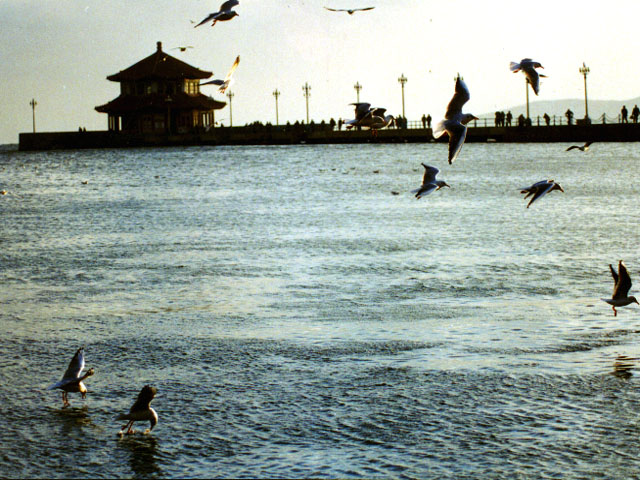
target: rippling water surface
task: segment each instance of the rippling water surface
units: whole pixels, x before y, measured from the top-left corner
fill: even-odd
[[[200,148],[0,153],[1,224],[0,336],[0,477],[214,477],[557,478],[630,478],[640,470],[640,376],[612,376],[617,355],[640,356],[639,307],[621,308],[618,316],[599,298],[611,296],[613,283],[607,266],[624,258],[633,279],[640,282],[640,151],[637,144],[599,144],[586,153],[565,152],[564,144],[466,144],[456,164],[447,166],[445,144]],[[153,404],[161,419],[151,434],[118,439],[116,415],[128,409],[144,383],[159,388]],[[95,368],[86,401],[70,393],[71,408],[63,409],[59,392],[45,389],[60,378],[77,347],[85,344],[87,367]],[[423,161],[437,166],[450,186],[416,202],[409,190],[420,185]],[[553,177],[567,193],[553,192],[527,209],[518,188]]]

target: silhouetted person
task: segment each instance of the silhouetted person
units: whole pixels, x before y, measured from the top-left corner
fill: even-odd
[[[631,116],[633,123],[637,123],[638,122],[638,118],[640,115],[640,110],[636,104],[632,110]]]
[[[340,131],[342,127],[343,123],[343,121],[340,117],[337,124],[338,126],[338,130]]]
[[[333,131],[336,125],[336,121],[332,118],[331,118],[329,123],[330,127],[331,130]]]
[[[627,119],[628,113],[628,112],[625,105],[624,104],[621,110],[621,123],[628,123],[628,117]]]
[[[427,128],[431,128],[432,117],[428,114],[426,119],[427,123]]]
[[[525,123],[525,118],[523,114],[520,114],[518,117],[517,121],[518,127],[523,127]]]
[[[512,114],[509,110],[506,115],[506,124],[507,126],[511,126],[512,122],[512,118],[513,118]]]
[[[573,119],[574,114],[573,113],[569,108],[565,113],[568,123],[568,125],[572,125]]]
[[[548,127],[550,124],[550,117],[546,112],[543,116],[545,122]]]
[[[525,126],[527,127],[531,127],[532,125],[532,123],[531,118],[526,118],[525,121]]]
[[[425,127],[426,129],[426,116],[424,113],[423,116],[421,118],[422,124],[424,129]]]

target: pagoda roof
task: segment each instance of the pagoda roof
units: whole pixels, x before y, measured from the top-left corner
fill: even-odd
[[[171,56],[163,51],[161,42],[157,42],[157,50],[151,55],[143,59],[124,70],[107,77],[108,80],[119,82],[126,81],[132,81],[152,78],[169,80],[190,79],[205,79],[211,76],[212,72],[201,70]]]
[[[104,113],[119,114],[144,111],[150,111],[165,110],[168,108],[207,111],[216,109],[220,109],[226,106],[226,102],[221,102],[202,94],[195,95],[189,95],[183,92],[179,92],[171,95],[157,93],[139,96],[135,95],[121,95],[108,103],[94,108],[99,112]]]

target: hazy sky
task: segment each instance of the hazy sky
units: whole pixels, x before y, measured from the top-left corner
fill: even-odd
[[[0,143],[17,143],[19,132],[32,131],[30,99],[36,98],[36,130],[51,131],[106,129],[108,117],[93,110],[119,95],[118,84],[105,79],[154,52],[160,40],[166,52],[196,67],[224,76],[237,54],[242,58],[235,76],[233,107],[234,126],[257,120],[275,122],[274,88],[280,89],[279,110],[281,123],[305,119],[304,82],[311,84],[310,117],[316,121],[352,117],[356,80],[362,85],[361,98],[396,115],[401,113],[401,90],[397,78],[403,73],[409,79],[405,87],[406,115],[411,120],[429,112],[436,120],[442,116],[453,91],[455,74],[461,72],[472,94],[465,110],[478,115],[524,103],[524,78],[509,71],[509,63],[528,56],[542,63],[549,78],[542,80],[539,100],[583,98],[583,79],[578,70],[584,60],[591,69],[588,81],[589,99],[627,99],[640,96],[640,64],[637,60],[637,0],[598,2],[562,0],[528,2],[461,0],[434,1],[422,0],[241,0],[235,10],[241,15],[230,21],[194,29],[190,20],[199,21],[223,2],[202,0],[0,0],[0,76],[3,88],[0,103]],[[337,8],[375,6],[374,10],[349,16],[324,10],[324,5]],[[216,113],[216,119],[228,124],[228,107]],[[188,44],[196,47],[184,53],[170,48]],[[202,91],[224,101],[213,87]]]

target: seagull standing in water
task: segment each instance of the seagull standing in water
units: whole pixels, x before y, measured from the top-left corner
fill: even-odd
[[[227,0],[220,6],[220,10],[209,15],[194,27],[195,28],[213,19],[212,28],[216,23],[218,21],[226,21],[230,20],[236,16],[240,15],[231,8],[239,5],[239,0]]]
[[[68,399],[68,392],[72,392],[81,393],[83,399],[86,398],[87,389],[83,382],[88,377],[94,375],[94,368],[89,369],[85,375],[81,376],[82,371],[85,365],[84,356],[84,347],[80,347],[76,352],[71,361],[65,373],[60,381],[48,387],[48,390],[57,389],[63,390],[62,394],[63,408],[70,406]]]
[[[520,190],[522,194],[526,194],[524,198],[525,199],[532,195],[534,196],[528,203],[526,208],[528,208],[532,203],[545,195],[551,191],[555,190],[559,190],[564,193],[563,188],[557,183],[553,180],[544,180],[534,184],[529,187],[524,187]]]
[[[531,86],[535,94],[538,95],[539,91],[539,77],[547,77],[544,75],[540,74],[539,75],[535,68],[545,68],[538,62],[536,62],[529,58],[524,58],[526,59],[522,59],[520,63],[510,62],[510,70],[515,73],[522,71],[527,79],[528,82]]]
[[[465,83],[459,75],[456,78],[455,92],[447,107],[444,119],[436,125],[432,135],[437,139],[446,132],[449,136],[449,148],[448,161],[451,165],[458,156],[466,137],[467,129],[466,125],[473,120],[479,119],[472,114],[462,113],[462,107],[470,98],[470,93]]]
[[[427,164],[421,163],[425,170],[423,177],[422,184],[420,188],[411,191],[411,193],[415,193],[416,200],[431,193],[438,190],[443,187],[451,187],[445,182],[440,180],[436,180],[436,177],[440,170],[435,167],[426,165]]]
[[[201,82],[199,86],[212,84],[219,85],[218,91],[223,94],[224,94],[229,87],[233,84],[233,75],[235,71],[239,64],[240,56],[237,56],[231,68],[227,74],[224,80],[217,79],[202,83]]]
[[[157,392],[157,388],[145,385],[140,392],[135,402],[131,408],[128,414],[122,414],[117,417],[116,420],[130,420],[127,424],[123,426],[119,433],[119,435],[125,434],[124,430],[127,429],[126,434],[131,434],[136,433],[132,429],[133,423],[136,421],[150,421],[150,428],[144,432],[149,433],[158,422],[158,416],[155,410],[149,406]]]
[[[582,146],[574,145],[571,146],[566,149],[566,151],[571,151],[569,150],[577,149],[584,152],[588,151],[590,146],[593,142],[589,141],[590,142],[587,142],[583,145]]]
[[[628,296],[628,293],[632,285],[630,277],[626,268],[620,259],[618,267],[618,273],[616,273],[612,265],[610,264],[610,269],[614,282],[614,289],[611,299],[601,299],[611,305],[615,316],[617,316],[616,307],[626,306],[632,303],[640,304],[634,296]]]

